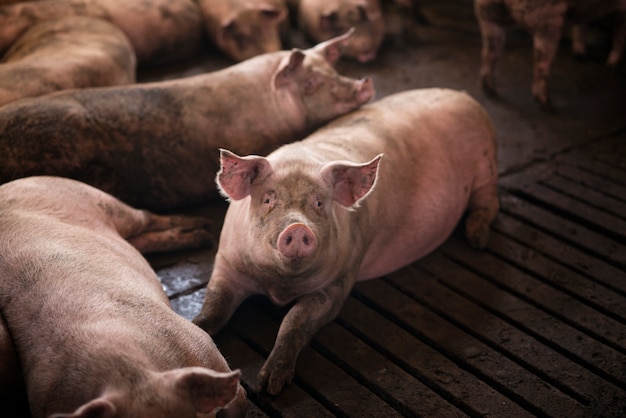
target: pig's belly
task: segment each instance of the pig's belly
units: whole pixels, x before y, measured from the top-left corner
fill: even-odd
[[[407,222],[403,222],[378,234],[379,238],[375,238],[365,256],[357,277],[357,281],[361,281],[380,277],[395,271],[412,263],[432,252],[448,238],[458,223],[464,211],[464,207],[455,207],[443,212],[447,216],[438,216],[426,222],[424,217]]]

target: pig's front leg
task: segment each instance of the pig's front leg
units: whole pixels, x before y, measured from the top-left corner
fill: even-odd
[[[612,67],[616,67],[620,60],[626,48],[626,13],[622,13],[616,16],[613,31],[612,47],[609,56],[607,60],[607,66]]]
[[[216,267],[207,287],[207,288],[201,311],[192,321],[210,335],[214,336],[227,322],[237,308],[251,293],[243,289],[232,281],[216,272],[218,268],[216,263]]]
[[[533,34],[534,61],[532,91],[533,96],[543,107],[547,108],[551,107],[548,90],[548,80],[550,73],[551,67],[557,51],[561,36],[562,24],[563,24],[562,17],[554,17],[552,21],[548,22]]]
[[[326,289],[301,297],[285,316],[280,326],[275,344],[268,358],[261,369],[258,376],[258,391],[266,389],[267,393],[274,395],[279,394],[285,384],[291,383],[295,372],[295,367],[297,358],[302,349],[306,346],[319,329],[334,319],[340,311],[355,281],[355,277],[343,276]]]

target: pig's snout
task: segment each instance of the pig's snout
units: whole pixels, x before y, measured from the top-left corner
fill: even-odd
[[[307,226],[301,223],[294,223],[285,228],[281,233],[278,238],[277,248],[280,253],[289,258],[303,258],[311,256],[317,247],[317,238],[311,229]]]

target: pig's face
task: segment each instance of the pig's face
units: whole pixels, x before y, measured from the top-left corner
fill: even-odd
[[[289,56],[285,57],[273,79],[274,89],[288,91],[290,95],[298,101],[306,118],[306,125],[311,128],[317,127],[323,123],[355,109],[371,100],[375,94],[373,84],[369,78],[357,79],[340,76],[332,65],[341,57],[341,51],[352,32],[350,32],[340,37],[334,38],[305,51],[294,49]]]
[[[311,30],[318,31],[316,38],[320,40],[329,39],[344,33],[351,28],[355,28],[355,32],[346,45],[344,55],[356,59],[361,62],[367,62],[372,60],[376,57],[378,49],[384,39],[385,25],[380,5],[377,1],[362,1],[337,2],[321,12],[318,18],[317,28]]]
[[[161,372],[151,372],[140,382],[135,381],[135,386],[128,391],[117,387],[105,390],[103,394],[79,407],[72,413],[55,413],[50,415],[51,418],[91,417],[179,417],[177,418],[204,416],[215,412],[216,408],[225,407],[232,399],[244,397],[243,390],[239,390],[240,371],[223,373],[200,367],[189,367]],[[241,402],[242,398],[236,401]]]
[[[273,161],[257,156],[239,157],[229,151],[221,150],[222,167],[217,177],[217,182],[222,192],[232,200],[249,199],[245,223],[248,229],[247,237],[250,241],[242,246],[247,253],[240,255],[247,260],[245,264],[259,270],[246,272],[263,281],[274,303],[283,304],[303,294],[309,293],[326,285],[334,278],[327,270],[334,270],[344,257],[340,242],[350,234],[345,225],[339,225],[336,212],[354,210],[374,187],[380,156],[367,163],[361,164],[339,161],[320,164],[313,159],[301,156]]]
[[[286,20],[288,13],[286,7],[278,7],[267,5],[257,8],[243,10],[235,16],[223,22],[221,30],[217,38],[217,43],[220,48],[235,60],[240,61],[262,54],[282,50],[282,45],[280,35],[280,27]]]

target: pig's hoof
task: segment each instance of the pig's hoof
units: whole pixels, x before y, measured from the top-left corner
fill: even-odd
[[[489,232],[490,227],[488,222],[484,219],[479,217],[472,217],[470,216],[466,223],[466,238],[471,248],[480,250],[484,249],[487,245],[489,236]]]
[[[491,97],[498,97],[498,93],[495,87],[495,83],[492,77],[485,76],[481,76],[480,81],[481,87],[483,92],[487,95]]]
[[[264,390],[267,393],[274,396],[280,394],[284,386],[291,384],[294,375],[294,371],[275,369],[270,370],[265,364],[259,373],[257,385],[257,391],[260,392]]]

